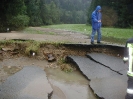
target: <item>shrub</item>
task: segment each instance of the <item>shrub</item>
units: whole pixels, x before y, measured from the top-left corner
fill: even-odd
[[[29,17],[25,15],[20,15],[13,17],[9,22],[10,26],[14,29],[16,30],[17,29],[21,29],[27,26],[28,26],[29,22]]]
[[[102,8],[102,25],[105,26],[110,26],[110,27],[115,25],[118,19],[118,15],[117,15],[116,11],[111,8],[105,6],[103,7]]]

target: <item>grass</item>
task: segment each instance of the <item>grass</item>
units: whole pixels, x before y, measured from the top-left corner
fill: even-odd
[[[102,41],[113,42],[111,43],[125,44],[126,40],[129,38],[133,37],[133,29],[129,29],[113,28],[108,28],[102,27],[101,32],[102,30]],[[42,26],[42,28],[48,28],[57,29],[61,29],[70,31],[79,32],[89,36],[91,35],[92,28],[91,25],[81,24],[56,24],[58,25],[54,25]],[[55,33],[53,32],[49,32],[47,33],[43,31],[34,29],[35,28],[27,28],[22,32],[26,33],[41,34],[46,34],[55,35]]]
[[[40,44],[42,43],[38,42],[34,42],[36,41],[32,42],[29,42],[28,46],[26,47],[25,54],[27,54],[29,56],[32,54],[29,52],[35,52],[37,55],[38,51],[39,47],[40,49]]]
[[[101,32],[102,30],[102,39],[103,41],[112,42],[114,43],[125,44],[126,40],[129,38],[133,37],[133,29],[129,29],[113,28],[106,28],[102,27]],[[60,24],[58,25],[53,25],[45,26],[41,26],[44,28],[48,28],[61,29],[73,31],[79,32],[85,34],[89,36],[90,34],[91,36],[91,29],[92,29],[91,25],[81,24]]]
[[[133,33],[132,32],[133,30],[131,29],[127,29],[113,28],[102,28],[102,32],[103,40],[106,41],[112,42],[116,43],[125,44],[126,40],[132,37],[133,37]]]
[[[88,32],[91,32],[91,26],[90,25],[82,24],[57,24],[59,25],[54,25],[42,26],[42,28],[47,28],[60,29],[68,30],[73,31],[79,32],[83,33],[88,34]]]

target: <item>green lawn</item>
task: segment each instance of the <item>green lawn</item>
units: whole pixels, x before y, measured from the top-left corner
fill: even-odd
[[[90,26],[83,24],[58,24],[60,25],[55,25],[41,26],[44,28],[48,28],[61,29],[68,30],[75,31],[87,34],[91,32],[91,26]]]
[[[106,28],[102,27],[102,40],[105,41],[117,43],[124,44],[128,38],[129,38],[133,37],[133,29],[128,29],[114,28]],[[54,25],[44,26],[41,27],[45,28],[50,28],[59,29],[63,29],[68,30],[75,31],[83,33],[87,35],[91,35],[91,25],[81,24],[60,24],[58,25]]]

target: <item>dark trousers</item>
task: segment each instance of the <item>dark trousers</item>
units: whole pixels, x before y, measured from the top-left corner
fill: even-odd
[[[129,76],[128,77],[128,81],[127,84],[128,82],[127,89],[132,89],[133,91],[133,77]],[[133,94],[131,94],[127,92],[125,99],[133,99]]]

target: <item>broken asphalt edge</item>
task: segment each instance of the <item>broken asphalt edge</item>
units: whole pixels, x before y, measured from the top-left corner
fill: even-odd
[[[97,61],[89,55],[88,54],[86,55],[87,57],[88,58],[93,61],[101,65],[102,66],[103,66],[110,69],[110,70],[115,72],[121,75],[124,75],[118,71],[114,70],[108,66],[98,61]]]
[[[81,44],[63,44],[64,46],[69,47],[74,47],[87,48],[87,49],[90,48],[96,48],[94,47],[98,48],[96,47],[100,48],[104,47],[102,48],[108,48],[115,49],[119,51],[122,51],[121,55],[122,53],[123,55],[124,50],[124,46],[116,45],[97,45],[99,44],[95,45]],[[76,65],[79,70],[83,75],[83,76],[89,80],[90,81],[92,80],[88,78],[80,69],[78,65],[71,57],[67,56],[66,59],[67,61],[72,63]],[[88,84],[90,88],[94,94],[95,95],[99,98],[101,99],[105,99],[104,98],[97,95],[91,87],[90,84]],[[114,70],[113,70],[109,67],[101,63],[102,65],[117,73],[121,75],[122,75],[122,74]],[[85,57],[86,56],[92,60],[94,60],[90,55],[89,57],[86,53]],[[97,62],[96,60],[95,62]],[[99,61],[98,63],[100,63]]]
[[[118,45],[104,44],[93,44],[95,45],[89,44],[61,44],[67,47],[77,47],[86,48],[90,47],[93,48],[97,47],[102,48],[103,47],[114,48],[118,48],[122,49],[126,46],[122,45]]]
[[[71,57],[67,56],[66,59],[66,61],[72,63],[77,66],[78,70],[85,76],[85,79],[86,77],[88,81],[89,80],[90,82],[90,80],[80,69],[78,65]]]
[[[87,80],[91,81],[92,80],[88,78],[80,69],[78,65],[71,57],[67,56],[66,58],[67,62],[69,62],[74,64],[78,67],[77,68],[81,73]],[[105,99],[103,98],[98,96],[91,87],[89,83],[88,85],[94,94],[94,95],[100,99]]]

